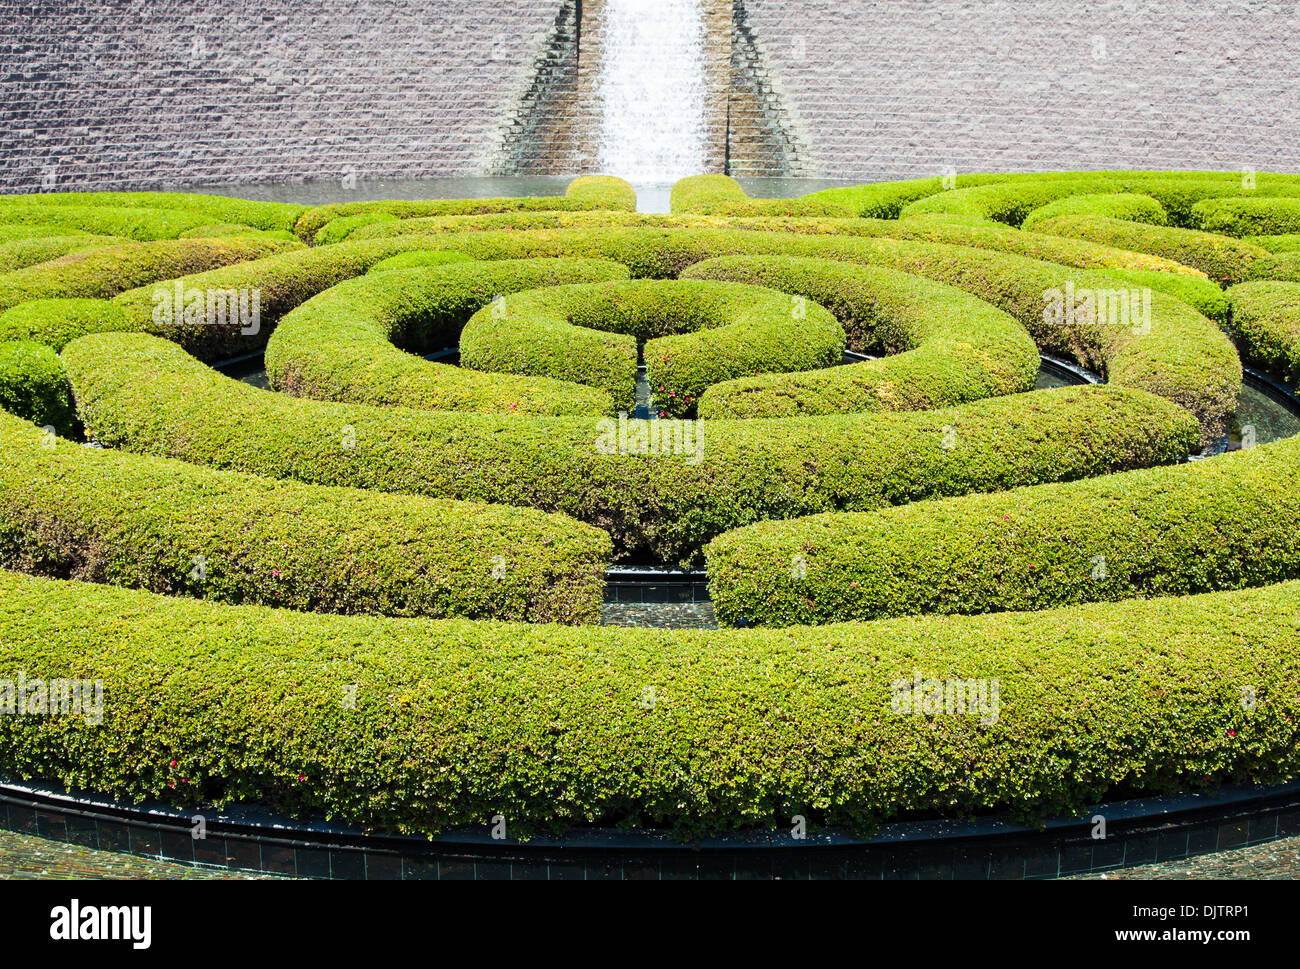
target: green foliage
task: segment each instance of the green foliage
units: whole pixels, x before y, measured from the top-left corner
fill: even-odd
[[[1023,822],[1074,813],[1115,794],[1178,792],[1226,783],[1279,784],[1300,770],[1295,724],[1300,717],[1300,586],[1292,583],[1261,590],[981,617],[931,617],[793,630],[666,631],[305,615],[284,610],[167,599],[140,592],[0,573],[0,669],[8,675],[101,679],[105,688],[102,723],[75,716],[0,716],[0,758],[11,775],[183,807],[253,801],[277,813],[332,818],[373,829],[426,834],[506,816],[516,834],[591,825],[664,828],[684,837],[741,829],[786,827],[794,814],[866,835],[884,820],[938,811],[959,816],[1006,810]],[[935,716],[909,712],[900,701],[916,678],[983,682],[986,702],[980,711]]]
[[[1274,235],[1300,232],[1300,199],[1288,197],[1274,197],[1256,198],[1233,198],[1209,199],[1197,203],[1192,210],[1196,226],[1207,231],[1232,236]]]
[[[745,375],[833,366],[841,359],[845,344],[844,332],[833,316],[817,304],[800,303],[765,289],[726,282],[643,280],[557,287],[522,294],[476,313],[461,334],[461,363],[474,369],[548,377],[600,388],[609,394],[620,411],[634,410],[638,347],[642,345],[654,407],[663,416],[692,415],[707,387]]]
[[[90,333],[122,330],[126,328],[126,318],[120,307],[108,301],[99,299],[59,298],[55,299],[40,299],[24,302],[0,314],[0,340],[34,341],[58,351],[72,340]]]
[[[71,391],[61,362],[53,350],[41,344],[12,340],[0,343],[0,409],[42,428],[51,427],[57,435],[70,435],[75,427],[75,411]],[[6,453],[6,463],[13,463],[14,455]],[[11,422],[1,415],[0,420]]]
[[[457,345],[462,327],[473,314],[501,295],[562,283],[626,279],[626,268],[605,260],[532,260],[483,263],[442,259],[440,265],[368,274],[342,283],[318,295],[284,317],[267,344],[266,367],[273,387],[286,393],[315,399],[434,409],[527,414],[605,414],[613,408],[605,393],[556,380],[495,375],[423,360],[416,355]],[[411,253],[395,258],[456,255],[446,253]]]
[[[1281,281],[1256,281],[1235,286],[1228,293],[1232,303],[1230,330],[1245,359],[1274,374],[1294,388],[1300,388],[1300,283]]]
[[[670,205],[672,213],[723,216],[783,216],[852,217],[855,213],[849,205],[838,202],[813,198],[789,199],[750,199],[735,179],[725,175],[697,175],[678,180],[671,190]]]
[[[434,251],[415,251],[403,253],[384,259],[370,267],[368,272],[372,273],[432,266],[439,266],[457,263],[464,263],[474,261],[460,253],[448,251],[432,250]]]
[[[383,212],[365,212],[359,214],[335,218],[321,227],[312,240],[314,245],[330,245],[344,240],[356,229],[362,226],[387,223],[399,221],[397,216]]]
[[[1043,220],[1035,224],[1036,230],[1045,233],[1084,239],[1106,245],[1164,256],[1200,270],[1212,280],[1226,286],[1248,279],[1253,262],[1268,256],[1267,251],[1248,243],[1197,230],[1148,225],[1118,219],[1084,215],[1065,215]]]
[[[864,514],[844,514],[759,524],[718,537],[706,549],[712,595],[721,621],[783,625],[861,620],[920,613],[975,613],[1048,609],[1061,605],[1142,597],[1184,595],[1267,584],[1300,577],[1300,547],[1293,541],[1300,523],[1300,441],[1290,439],[1201,462],[952,500],[925,502]]]
[[[1027,231],[1032,230],[1036,224],[1059,216],[1076,215],[1098,216],[1156,225],[1166,225],[1168,221],[1167,213],[1161,204],[1149,196],[1130,193],[1104,193],[1067,196],[1033,210],[1024,219],[1021,228]]]
[[[699,263],[683,273],[683,278],[739,281],[801,296],[829,309],[844,327],[852,351],[890,356],[853,365],[795,373],[764,374],[713,385],[704,395],[699,406],[703,417],[769,417],[885,410],[923,410],[1033,389],[1039,366],[1039,356],[1034,342],[1016,320],[979,299],[951,287],[890,270],[819,259],[732,256]]]
[[[44,234],[27,238],[17,238],[7,242],[0,242],[0,269],[6,274],[29,267],[78,251],[125,244],[131,241],[123,238],[78,233],[71,235]],[[0,275],[1,282],[5,275]]]
[[[1012,396],[935,411],[696,423],[694,448],[682,454],[638,454],[630,444],[654,422],[630,422],[627,447],[602,447],[614,423],[588,418],[446,413],[300,400],[255,389],[207,368],[172,343],[142,334],[110,333],[85,337],[67,346],[63,355],[84,424],[103,445],[210,466],[320,484],[535,507],[564,513],[608,530],[619,553],[650,551],[661,560],[689,562],[718,533],[756,521],[836,510],[862,510],[921,499],[1077,478],[1181,459],[1196,435],[1193,419],[1181,408],[1148,394],[1098,387]],[[954,451],[942,446],[949,432],[964,436],[970,447]],[[339,444],[344,427],[354,429],[349,449]]]
[[[594,622],[598,617],[610,544],[605,534],[569,519],[529,510],[319,487],[208,469],[188,464],[49,441],[17,419],[0,414],[0,444],[7,458],[0,468],[0,568],[229,602],[259,603],[307,611],[516,619],[543,622]],[[0,389],[8,359],[0,343]]]
[[[602,210],[636,212],[637,200],[635,190],[629,182],[618,176],[582,176],[574,179],[566,188],[566,197],[591,204],[594,209]]]

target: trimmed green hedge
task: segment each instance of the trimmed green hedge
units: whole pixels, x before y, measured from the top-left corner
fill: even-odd
[[[465,326],[460,343],[462,365],[480,370],[544,376],[600,388],[608,393],[620,411],[634,410],[639,345],[643,345],[646,373],[655,409],[663,416],[691,415],[708,387],[744,375],[772,371],[794,371],[834,366],[840,362],[845,346],[845,333],[834,317],[816,303],[801,302],[765,289],[731,282],[642,280],[556,287],[520,294],[475,314]]]
[[[31,205],[53,208],[64,206],[122,209],[138,208],[182,211],[194,214],[210,224],[220,223],[241,225],[266,230],[288,230],[307,207],[300,204],[250,200],[224,196],[169,192],[55,192],[0,197],[0,220],[9,221],[3,217],[7,206],[25,207]]]
[[[1059,216],[1041,221],[1034,226],[1039,232],[1089,240],[1106,245],[1152,253],[1176,260],[1204,272],[1209,278],[1226,286],[1248,279],[1250,267],[1255,261],[1269,257],[1267,251],[1247,243],[1215,234],[1189,229],[1149,225],[1117,219],[1083,215]]]
[[[73,253],[21,270],[0,276],[0,312],[30,300],[57,298],[108,298],[127,290],[284,251],[288,244],[269,239],[233,238],[171,240],[97,248]]]
[[[302,615],[283,610],[166,599],[140,592],[0,573],[0,675],[103,681],[102,723],[79,716],[0,716],[0,759],[10,773],[130,800],[159,800],[182,807],[254,801],[279,814],[328,817],[373,829],[424,834],[505,817],[512,835],[590,825],[666,828],[683,837],[750,828],[787,828],[793,815],[867,835],[884,820],[923,813],[956,816],[1006,810],[1022,822],[1075,813],[1108,797],[1288,781],[1300,770],[1300,584],[1189,598],[979,617],[937,617],[793,630],[690,631],[586,629],[471,622]],[[906,688],[918,679],[984,687],[984,709],[945,715],[908,713]]]
[[[848,204],[812,198],[778,199],[751,199],[735,179],[727,175],[705,174],[681,178],[672,187],[670,198],[670,209],[673,214],[684,214],[726,216],[755,216],[760,215],[783,216],[851,217],[857,213]]]
[[[1300,577],[1300,441],[1291,439],[1179,467],[1148,469],[1100,478],[913,505],[864,514],[824,515],[802,520],[762,523],[716,538],[706,550],[711,593],[722,623],[787,625],[870,619],[916,613],[971,613],[1044,609],[1067,604],[1153,596],[1180,595],[1261,585]]]
[[[1182,459],[1198,437],[1195,422],[1182,408],[1150,395],[1105,386],[999,398],[936,411],[767,420],[695,422],[692,448],[666,454],[638,453],[637,436],[669,422],[629,422],[625,447],[618,423],[591,418],[461,414],[309,401],[261,391],[212,371],[170,342],[143,334],[109,333],[87,336],[67,346],[63,355],[82,418],[96,439],[107,446],[273,477],[333,485],[524,506],[565,513],[609,531],[619,553],[648,550],[664,561],[692,561],[708,539],[742,524],[836,510],[861,510],[927,498],[1089,476]],[[957,449],[943,447],[950,434],[964,442]]]
[[[327,223],[317,231],[312,241],[313,245],[330,245],[343,241],[356,229],[367,225],[382,224],[400,221],[396,215],[383,212],[367,212],[336,218]]]
[[[1246,359],[1279,377],[1295,388],[1300,388],[1300,282],[1258,281],[1235,286],[1227,293],[1232,302],[1231,332]]]
[[[1084,215],[1099,216],[1156,225],[1166,225],[1168,221],[1167,213],[1161,204],[1149,196],[1130,193],[1105,193],[1067,196],[1031,211],[1022,222],[1021,228],[1027,231],[1033,229],[1036,224],[1059,216],[1074,215]]]
[[[422,267],[442,266],[452,264],[472,262],[469,256],[450,251],[430,250],[408,252],[387,258],[371,266],[367,272],[374,273],[395,270],[407,270]]]
[[[1220,286],[1199,275],[1174,274],[1161,272],[1115,269],[1106,269],[1108,275],[1175,298],[1189,305],[1202,315],[1223,326],[1227,323],[1231,308],[1230,300]]]
[[[304,241],[313,242],[323,226],[336,219],[361,215],[386,215],[398,219],[438,216],[473,215],[495,213],[608,210],[633,211],[636,205],[635,193],[630,184],[621,179],[606,176],[587,176],[571,181],[564,197],[530,197],[473,199],[385,200],[326,204],[309,209],[298,218],[295,230]]]
[[[0,341],[0,409],[42,428],[52,427],[57,434],[68,435],[73,432],[76,422],[71,390],[59,357],[50,347],[30,342]],[[16,460],[12,454],[6,454],[6,463]]]
[[[1300,250],[1300,233],[1272,235],[1248,236],[1242,237],[1244,242],[1258,246],[1275,254]]]
[[[293,232],[287,229],[258,229],[244,225],[224,223],[215,223],[199,226],[182,232],[178,238],[217,238],[240,237],[267,238],[283,242],[295,244],[295,248],[303,246],[301,242]]]
[[[1201,419],[1207,440],[1217,436],[1236,406],[1241,380],[1241,363],[1229,340],[1211,321],[1180,300],[1155,293],[1150,300],[1151,332],[1135,333],[1132,328],[1047,325],[1044,318],[1044,293],[1071,284],[1078,290],[1117,290],[1118,277],[973,248],[890,239],[814,236],[792,233],[694,229],[660,230],[611,229],[485,232],[430,236],[425,244],[457,250],[478,259],[520,258],[561,255],[610,258],[626,264],[634,278],[671,278],[697,262],[724,255],[775,255],[817,257],[880,266],[927,277],[967,290],[1019,319],[1044,351],[1070,356],[1093,369],[1105,372],[1113,385],[1141,388],[1184,405]]]
[[[1251,280],[1270,280],[1300,282],[1300,251],[1285,251],[1259,260],[1252,264],[1248,275]]]
[[[120,307],[105,299],[41,299],[24,302],[0,314],[0,339],[32,341],[60,351],[71,340],[90,333],[127,330],[126,317]]]
[[[610,544],[605,534],[573,520],[529,510],[319,487],[197,467],[187,463],[86,448],[68,442],[43,439],[36,428],[0,414],[0,446],[7,457],[0,469],[0,567],[235,603],[259,603],[309,611],[518,619],[542,622],[594,622],[598,617]]]
[[[803,297],[830,310],[847,331],[849,347],[855,351],[891,355],[883,359],[817,371],[756,376],[713,385],[701,398],[699,411],[702,417],[769,417],[885,410],[923,410],[1033,389],[1040,364],[1036,344],[1015,319],[979,299],[954,288],[890,270],[818,259],[732,256],[698,263],[682,274],[682,278],[728,280],[764,286]]]
[[[77,234],[73,235],[44,235],[0,243],[0,279],[9,273],[42,263],[77,251],[126,244],[129,240],[117,237]]]
[[[1300,232],[1300,198],[1256,198],[1233,198],[1209,199],[1198,203],[1192,209],[1197,227],[1207,231],[1232,236],[1271,235]]]
[[[107,206],[103,205],[52,205],[30,200],[32,196],[0,196],[0,221],[21,224],[52,225],[68,230],[123,237],[138,241],[175,240],[184,231],[207,223],[211,220],[203,214],[181,209]]]
[[[457,345],[461,329],[473,314],[503,294],[566,283],[627,279],[624,266],[609,261],[559,259],[464,263],[387,272],[354,278],[323,292],[282,318],[266,348],[266,367],[272,386],[282,392],[315,399],[446,410],[532,414],[606,414],[613,410],[608,394],[556,380],[483,374],[467,369],[422,360],[416,355]]]

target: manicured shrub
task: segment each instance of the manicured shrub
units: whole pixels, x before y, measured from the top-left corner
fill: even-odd
[[[1242,237],[1244,242],[1258,246],[1275,254],[1300,250],[1300,233],[1252,236]]]
[[[41,299],[24,302],[0,314],[0,340],[34,341],[60,351],[71,340],[90,333],[122,330],[127,328],[126,317],[120,307],[105,299]]]
[[[457,344],[462,326],[474,313],[503,294],[564,283],[627,279],[626,268],[610,261],[561,259],[462,263],[371,274],[343,282],[313,298],[284,317],[267,344],[266,364],[272,387],[296,396],[415,408],[527,414],[607,414],[613,410],[610,396],[597,390],[555,380],[487,374],[420,359],[417,355]],[[448,254],[410,253],[415,256]]]
[[[613,176],[596,175],[579,177],[570,182],[566,189],[566,197],[591,204],[595,209],[601,210],[635,212],[637,205],[636,193],[632,185],[624,179]]]
[[[863,218],[898,219],[909,203],[947,191],[1007,181],[1016,176],[1004,174],[963,174],[947,177],[939,176],[928,178],[881,182],[865,185],[828,189],[802,196],[804,200],[848,206],[851,215]]]
[[[1207,231],[1232,236],[1274,235],[1300,232],[1300,199],[1288,197],[1244,197],[1209,199],[1197,203],[1192,210],[1197,227]]]
[[[725,175],[707,174],[680,179],[672,187],[669,206],[674,214],[686,214],[728,216],[769,215],[776,216],[852,217],[856,214],[848,204],[810,198],[782,199],[750,199],[735,179]]]
[[[149,243],[133,243],[74,252],[29,268],[0,276],[0,312],[29,300],[58,298],[108,298],[129,289],[269,255],[284,250],[286,244],[271,240],[246,238],[168,240]]]
[[[366,212],[334,219],[321,227],[312,240],[314,245],[329,245],[345,240],[352,231],[362,226],[399,221],[397,216],[382,212]]]
[[[457,252],[433,250],[434,251],[411,251],[387,258],[371,266],[368,272],[372,273],[396,270],[404,270],[429,266],[439,266],[457,263],[464,263],[473,261],[467,256]]]
[[[217,223],[238,224],[260,229],[275,230],[291,229],[298,216],[308,207],[300,204],[259,201],[222,196],[168,192],[56,192],[49,193],[0,197],[0,220],[9,221],[3,217],[6,206],[24,207],[34,205],[49,209],[62,206],[80,207],[135,208],[177,210],[195,214],[209,224]]]
[[[480,370],[550,377],[606,390],[619,410],[634,410],[639,344],[642,346],[654,409],[667,417],[693,414],[703,392],[712,385],[744,375],[772,371],[790,371],[832,366],[841,360],[845,345],[844,330],[830,313],[814,303],[799,302],[770,290],[728,282],[643,280],[557,287],[520,294],[473,315],[461,335],[461,364]]]
[[[118,237],[98,236],[84,233],[72,235],[43,235],[0,243],[0,274],[6,274],[45,262],[77,251],[125,244],[131,241]]]
[[[1085,239],[1103,244],[1152,253],[1176,260],[1204,272],[1211,280],[1227,286],[1247,279],[1252,263],[1268,256],[1267,251],[1244,242],[1201,231],[1163,226],[1150,226],[1124,220],[1084,215],[1071,216],[1059,216],[1036,223],[1037,231],[1052,234]]]
[[[691,561],[709,538],[742,524],[841,509],[862,510],[927,498],[1061,480],[1180,460],[1197,437],[1195,421],[1180,407],[1143,393],[1111,387],[1089,387],[992,399],[943,410],[767,420],[697,422],[680,429],[683,447],[649,454],[648,434],[673,424],[581,418],[442,413],[300,400],[258,390],[207,368],[171,342],[142,334],[111,333],[87,336],[69,345],[63,354],[82,420],[103,445],[216,467],[314,483],[526,506],[568,514],[609,531],[618,552],[652,551],[661,561]],[[943,447],[952,434],[963,443],[957,448]]]
[[[308,611],[500,618],[545,622],[592,622],[598,618],[610,541],[600,531],[565,518],[524,509],[370,493],[284,482],[42,439],[38,430],[13,417],[0,415],[0,443],[7,458],[0,468],[0,567],[228,602],[258,603]],[[6,346],[0,343],[0,402],[5,403]],[[52,350],[36,347],[54,361]]]
[[[1168,217],[1163,206],[1152,197],[1131,193],[1102,193],[1104,194],[1075,195],[1062,198],[1031,211],[1020,225],[1023,230],[1031,231],[1037,223],[1061,216],[1072,215],[1085,215],[1106,217],[1155,225],[1167,225]]]
[[[885,410],[923,410],[1032,389],[1040,366],[1035,343],[1016,320],[983,301],[951,287],[890,270],[818,259],[732,256],[698,263],[682,274],[682,278],[728,280],[764,286],[803,297],[829,309],[844,327],[850,348],[858,352],[890,355],[884,359],[808,372],[767,374],[715,384],[703,395],[699,410],[702,417],[769,417]]]
[[[1277,376],[1295,388],[1300,388],[1300,282],[1256,281],[1233,287],[1228,294],[1232,303],[1231,332],[1244,358]]]
[[[1257,260],[1249,267],[1248,278],[1254,280],[1270,280],[1300,282],[1300,251],[1286,251]]]
[[[82,231],[95,234],[120,236],[139,241],[174,240],[184,231],[209,221],[204,215],[180,209],[102,206],[98,205],[54,205],[30,201],[31,196],[0,196],[0,222],[59,226],[65,230]]]
[[[1299,586],[980,617],[933,617],[793,630],[661,631],[294,614],[288,610],[166,599],[141,592],[0,573],[0,670],[7,676],[86,678],[103,682],[102,721],[74,716],[0,716],[0,760],[13,778],[38,778],[127,800],[161,801],[184,808],[253,801],[276,813],[328,818],[369,828],[423,835],[506,816],[515,835],[589,825],[669,829],[680,837],[787,826],[792,815],[866,835],[885,819],[935,813],[962,816],[1003,810],[1026,823],[1081,811],[1109,797],[1285,782],[1300,770],[1294,726],[1300,717]],[[935,687],[955,680],[973,707],[932,716]]]
[[[916,504],[871,513],[827,515],[793,521],[761,523],[717,538],[706,549],[711,594],[722,622],[787,625],[870,619],[916,613],[970,613],[1045,609],[1067,604],[1141,597],[1180,595],[1261,585],[1300,577],[1300,548],[1294,541],[1300,522],[1300,441],[1291,439],[1187,465],[1149,469],[1089,480]]]
[[[42,428],[52,428],[56,434],[72,434],[75,424],[75,411],[70,388],[61,362],[53,350],[41,344],[8,340],[0,343],[0,409]],[[16,458],[7,452],[5,462],[13,462]],[[0,420],[11,420],[0,415]]]
[[[287,229],[260,229],[238,224],[218,223],[199,226],[182,232],[178,238],[217,238],[240,237],[267,238],[288,243],[293,243],[295,247],[301,247],[302,243],[293,232]]]
[[[1165,272],[1113,269],[1106,269],[1107,274],[1130,283],[1173,297],[1193,307],[1197,312],[1223,326],[1228,320],[1231,304],[1223,289],[1215,283],[1199,275],[1176,274]]]
[[[1071,357],[1107,375],[1112,384],[1143,389],[1180,403],[1201,418],[1207,440],[1216,438],[1236,405],[1241,379],[1240,360],[1220,328],[1183,302],[1157,293],[1150,298],[1150,332],[1134,332],[1146,327],[1065,325],[1045,321],[1045,295],[1072,285],[1079,291],[1111,291],[1120,288],[1116,276],[1055,265],[1013,255],[970,248],[899,240],[812,236],[796,233],[693,229],[655,230],[609,229],[462,233],[429,237],[430,242],[481,259],[519,258],[562,255],[609,258],[626,264],[634,278],[674,276],[695,263],[722,255],[778,255],[826,258],[882,266],[948,283],[989,301],[1022,322],[1042,350]]]

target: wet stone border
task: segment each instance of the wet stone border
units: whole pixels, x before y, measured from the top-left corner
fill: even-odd
[[[872,840],[857,840],[832,832],[810,833],[804,842],[785,834],[726,836],[684,846],[659,833],[591,830],[562,841],[542,837],[526,843],[491,840],[486,829],[452,832],[434,839],[366,834],[358,830],[278,818],[251,810],[235,815],[210,812],[205,839],[194,839],[191,816],[165,807],[124,805],[28,785],[0,785],[0,828],[59,842],[205,868],[319,879],[380,880],[704,880],[786,879],[803,880],[945,880],[1044,879],[1172,861],[1300,835],[1300,782],[1276,788],[1227,788],[1209,794],[1168,796],[1112,803],[1075,818],[1055,819],[1036,831],[997,819],[972,822],[923,821],[886,824]],[[1097,813],[1107,818],[1108,837],[1099,841],[1091,836]]]

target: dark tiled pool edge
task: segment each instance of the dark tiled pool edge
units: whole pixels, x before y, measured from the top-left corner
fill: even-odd
[[[433,840],[395,836],[370,836],[355,830],[268,817],[234,818],[212,812],[204,838],[194,838],[192,815],[156,807],[135,807],[26,786],[0,786],[0,828],[61,842],[201,867],[322,879],[421,880],[520,880],[967,879],[1041,879],[1169,861],[1300,835],[1300,783],[1272,789],[1233,789],[1200,797],[1153,798],[1105,805],[1077,818],[1056,819],[1037,832],[999,820],[967,823],[926,822],[887,825],[875,839],[860,841],[832,833],[810,834],[805,842],[778,836],[738,836],[682,846],[653,833],[596,831],[578,841],[494,842],[483,832],[457,832]],[[1107,817],[1108,836],[1102,841],[1091,837],[1093,814]]]

